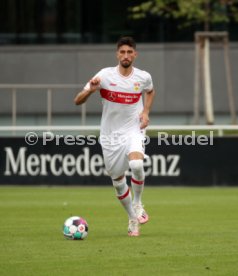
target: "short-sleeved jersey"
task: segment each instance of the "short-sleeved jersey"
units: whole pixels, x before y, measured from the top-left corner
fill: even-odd
[[[99,77],[101,81],[100,86],[100,91],[103,107],[101,123],[101,135],[110,135],[116,133],[126,135],[132,132],[140,132],[140,124],[139,115],[143,109],[142,93],[151,91],[153,89],[153,85],[151,75],[147,72],[134,67],[130,75],[126,77],[120,74],[118,66],[101,69],[94,77]],[[89,89],[89,84],[88,82],[84,89]]]

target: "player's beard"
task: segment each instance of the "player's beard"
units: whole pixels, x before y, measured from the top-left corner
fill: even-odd
[[[123,60],[125,61],[121,61],[120,64],[122,67],[126,69],[130,67],[132,63],[132,62],[128,60]]]

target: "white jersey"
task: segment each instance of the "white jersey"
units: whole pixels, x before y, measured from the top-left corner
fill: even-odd
[[[105,68],[98,72],[94,77],[99,77],[101,81],[100,86],[100,92],[102,99],[103,109],[101,123],[101,135],[110,135],[115,133],[125,135],[132,132],[140,132],[140,124],[139,115],[143,109],[142,93],[151,91],[153,89],[153,85],[151,75],[147,72],[134,67],[130,75],[126,77],[120,74],[118,65],[115,67],[111,67]],[[89,89],[89,82],[85,87],[85,89]]]

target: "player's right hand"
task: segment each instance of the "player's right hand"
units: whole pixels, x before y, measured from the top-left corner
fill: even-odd
[[[90,91],[93,92],[94,92],[100,88],[100,83],[101,81],[99,77],[96,77],[94,78],[89,81],[90,87]]]

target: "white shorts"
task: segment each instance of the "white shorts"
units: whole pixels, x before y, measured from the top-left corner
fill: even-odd
[[[111,139],[106,141],[100,137],[100,143],[101,143],[106,170],[111,178],[115,179],[123,175],[124,175],[125,171],[129,169],[129,162],[128,155],[132,152],[141,152],[144,156],[144,144],[145,138],[144,134],[141,133],[137,134],[133,134],[125,136],[118,136]]]

